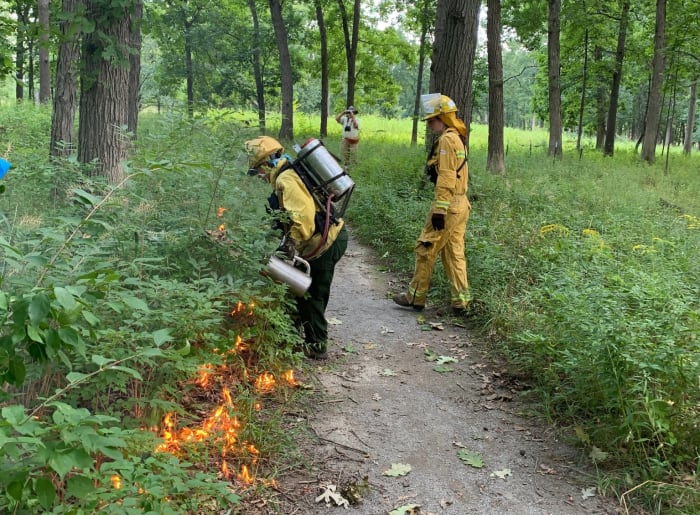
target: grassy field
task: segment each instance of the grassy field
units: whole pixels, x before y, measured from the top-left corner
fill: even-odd
[[[0,151],[10,145],[13,168],[1,183],[7,190],[0,196],[2,264],[3,359],[2,378],[19,392],[11,399],[33,409],[56,387],[64,388],[63,401],[118,418],[132,448],[141,453],[137,428],[145,419],[154,424],[171,408],[187,419],[189,406],[178,406],[183,375],[196,374],[199,361],[238,336],[251,342],[248,353],[237,354],[237,398],[246,439],[272,460],[290,451],[289,437],[282,434],[271,415],[255,415],[257,395],[249,379],[266,370],[278,377],[297,361],[290,349],[298,339],[287,316],[284,290],[260,277],[262,259],[278,244],[263,206],[269,187],[247,177],[243,141],[256,135],[251,113],[213,112],[190,121],[173,114],[144,114],[128,172],[133,175],[128,187],[118,191],[86,176],[75,160],[48,162],[49,110],[27,105],[0,109]],[[536,400],[541,413],[597,463],[600,488],[620,496],[629,490],[656,513],[691,513],[698,508],[697,481],[700,456],[700,344],[697,337],[700,321],[700,157],[672,148],[667,164],[659,146],[656,165],[641,164],[631,142],[619,142],[614,158],[603,158],[586,139],[583,154],[576,153],[574,136],[566,136],[562,161],[546,157],[547,133],[505,130],[507,175],[498,178],[485,171],[487,127],[474,126],[471,134],[469,163],[472,210],[467,231],[469,278],[475,297],[475,326],[493,338],[492,353],[507,360],[510,372],[532,386],[525,394]],[[431,201],[432,190],[421,181],[425,157],[422,122],[417,146],[410,147],[411,122],[360,115],[362,134],[358,166],[351,171],[356,187],[347,216],[359,238],[376,249],[385,267],[409,276],[413,265],[413,246]],[[24,462],[17,456],[0,455],[4,469],[35,475],[51,463]],[[295,115],[295,143],[318,135],[318,117]],[[256,320],[231,328],[230,314],[236,302],[256,304]],[[438,305],[446,299],[448,286],[438,264],[429,301]],[[135,358],[127,373],[131,379],[97,364]],[[341,127],[329,119],[328,148],[337,154]],[[70,373],[88,374],[92,388],[77,388]],[[61,427],[42,428],[44,441],[60,440]],[[39,496],[35,483],[22,489],[22,500]],[[159,462],[161,477],[179,473],[174,466]],[[138,459],[121,472],[144,473]],[[100,489],[98,499],[113,502],[116,493]],[[0,483],[15,485],[15,476],[0,473]],[[250,456],[241,454],[237,465],[250,464]],[[212,486],[207,495],[225,495]],[[95,470],[86,480],[100,482]],[[135,373],[149,381],[134,381]]]

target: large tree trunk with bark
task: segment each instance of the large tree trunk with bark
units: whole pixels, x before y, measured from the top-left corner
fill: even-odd
[[[688,113],[684,141],[684,149],[683,151],[685,155],[690,155],[692,150],[695,119],[695,113],[697,97],[698,76],[694,77],[690,87],[690,95]]]
[[[129,58],[129,93],[128,116],[128,129],[131,134],[133,139],[137,139],[138,120],[141,98],[141,83],[140,79],[141,69],[141,48],[142,44],[141,27],[143,16],[143,0],[136,0],[134,11],[131,16],[130,25],[131,52]]]
[[[40,30],[39,43],[39,73],[40,77],[39,98],[39,102],[43,104],[50,100],[50,86],[51,80],[50,73],[49,50],[49,0],[38,0],[38,14]]]
[[[125,175],[120,163],[127,155],[130,144],[129,140],[123,129],[128,125],[129,75],[129,56],[126,50],[130,41],[130,11],[126,8],[122,8],[118,17],[105,19],[99,0],[86,0],[86,17],[95,23],[95,31],[83,37],[82,57],[78,161],[84,164],[96,163],[96,173],[112,183],[121,182]],[[100,33],[109,38],[122,49],[115,59],[108,60],[103,57],[105,43]]]
[[[282,101],[281,110],[282,117],[279,138],[284,141],[289,142],[293,141],[293,81],[291,61],[288,45],[288,36],[282,13],[282,8],[279,0],[269,0],[271,14],[280,60],[281,90],[281,97]]]
[[[54,94],[50,146],[50,156],[67,156],[73,152],[75,140],[74,127],[77,98],[78,65],[80,53],[80,33],[75,26],[77,22],[66,20],[60,23],[61,40],[56,67],[56,81]],[[62,12],[67,14],[75,12],[78,6],[82,6],[82,0],[62,0]]]
[[[505,175],[504,148],[503,132],[504,128],[503,99],[503,77],[501,39],[501,7],[500,0],[487,0],[488,13],[487,18],[487,35],[489,90],[489,96],[488,145],[486,169],[497,175]]]
[[[616,132],[616,117],[618,105],[626,41],[626,37],[629,19],[630,4],[630,0],[623,0],[621,11],[617,46],[615,58],[615,65],[613,73],[606,128],[606,133],[604,145],[604,156],[614,156],[614,147]]]
[[[445,94],[454,100],[459,110],[459,115],[467,126],[467,146],[468,144],[472,105],[472,78],[477,40],[480,0],[438,0],[436,18],[430,81],[430,92]]]
[[[666,0],[657,0],[656,11],[656,20],[654,44],[654,53],[652,63],[652,75],[646,114],[646,120],[642,147],[641,158],[648,163],[653,163],[655,159],[655,151],[661,112],[661,99],[664,79],[665,61],[665,32]]]
[[[549,116],[549,140],[548,155],[561,159],[563,155],[562,148],[562,125],[561,102],[560,75],[560,18],[561,0],[549,0],[548,5],[548,94]]]
[[[261,46],[260,27],[255,0],[248,0],[248,5],[251,15],[253,23],[253,38],[252,61],[254,76],[256,87],[256,99],[258,115],[258,125],[262,134],[266,134],[266,111],[264,85],[261,62],[260,58],[261,52]]]

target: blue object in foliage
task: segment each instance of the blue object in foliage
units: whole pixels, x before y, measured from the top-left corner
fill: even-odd
[[[7,172],[11,167],[11,163],[8,161],[2,158],[0,158],[0,179],[4,178]]]

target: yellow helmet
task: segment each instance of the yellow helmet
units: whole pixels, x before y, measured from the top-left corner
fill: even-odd
[[[284,147],[274,138],[267,136],[263,136],[244,142],[245,149],[249,157],[249,166],[252,168],[256,168],[266,161],[270,156],[278,152],[281,153],[284,151]]]
[[[444,113],[457,112],[458,110],[456,104],[450,97],[437,93],[421,95],[421,101],[425,115],[423,120],[428,120]]]

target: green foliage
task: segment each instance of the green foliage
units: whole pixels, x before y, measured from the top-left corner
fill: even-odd
[[[216,477],[217,472],[185,457],[155,451],[158,438],[148,429],[158,425],[165,412],[176,412],[195,422],[201,414],[186,404],[194,394],[194,381],[203,363],[223,364],[222,349],[235,350],[236,340],[246,341],[246,353],[234,353],[228,364],[235,387],[233,395],[242,438],[267,456],[289,452],[290,441],[278,428],[283,420],[272,410],[262,410],[252,382],[264,369],[279,377],[300,359],[291,348],[300,341],[289,314],[292,304],[285,289],[260,275],[263,264],[278,242],[264,209],[267,186],[246,176],[242,141],[251,134],[237,117],[227,115],[191,120],[173,116],[142,119],[139,146],[128,166],[129,181],[123,189],[88,179],[72,159],[49,163],[36,151],[47,138],[45,109],[0,110],[0,120],[15,121],[13,168],[3,181],[8,190],[0,199],[0,221],[5,229],[0,239],[0,393],[0,488],[9,494],[0,500],[0,511],[51,511],[55,513],[91,513],[98,510],[125,513],[173,513],[214,511],[237,503],[242,490]],[[232,315],[239,305],[255,305],[255,312],[243,318]],[[256,469],[257,475],[274,474],[273,466]],[[250,459],[244,452],[230,459]]]
[[[479,125],[472,127],[470,161],[472,210],[467,231],[467,254],[470,284],[478,304],[477,322],[501,341],[495,349],[509,360],[512,373],[532,380],[531,394],[541,400],[542,414],[577,429],[575,439],[589,451],[594,446],[610,456],[598,465],[601,475],[609,474],[620,493],[648,480],[650,486],[638,489],[663,511],[691,506],[698,498],[684,494],[684,482],[697,473],[699,440],[700,372],[700,303],[700,268],[694,256],[700,243],[700,184],[697,174],[697,157],[681,157],[679,148],[672,148],[667,174],[662,165],[641,167],[633,153],[620,145],[613,161],[586,150],[580,160],[574,152],[574,138],[564,139],[565,161],[553,163],[545,158],[547,132],[505,131],[507,177],[496,177],[484,172],[486,131]],[[352,172],[357,185],[349,215],[358,235],[376,247],[384,265],[409,274],[412,270],[412,250],[433,192],[419,193],[425,150],[408,148],[409,122],[391,138],[363,138],[359,167]],[[449,298],[449,287],[439,270],[434,273],[430,301],[437,305]],[[659,481],[668,487],[649,492]]]

